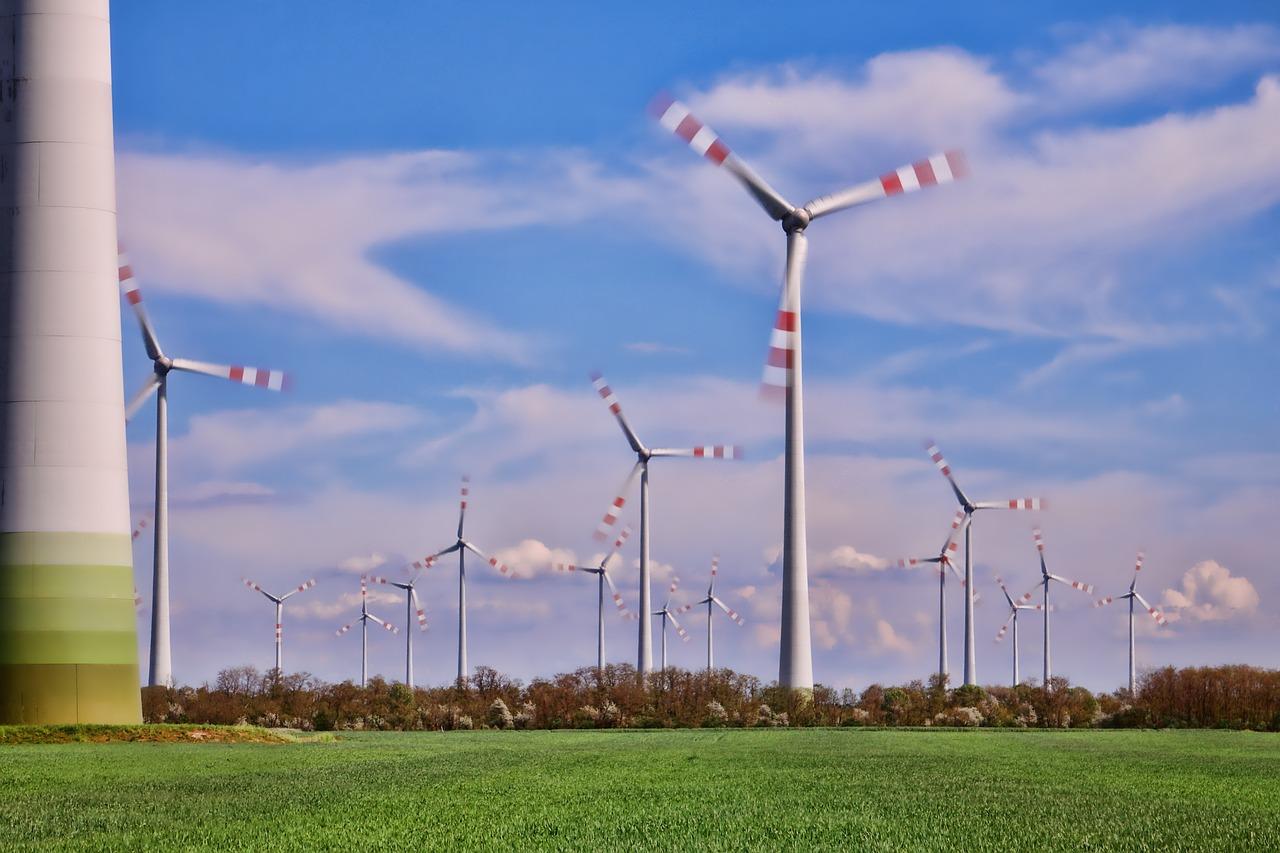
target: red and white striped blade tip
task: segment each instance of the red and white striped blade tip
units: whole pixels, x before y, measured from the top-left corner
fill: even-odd
[[[657,95],[650,103],[648,111],[662,126],[683,140],[698,154],[705,157],[716,165],[721,165],[731,152],[728,147],[711,128],[705,126],[692,114],[686,106],[663,91]]]

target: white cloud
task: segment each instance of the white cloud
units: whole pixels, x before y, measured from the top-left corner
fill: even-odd
[[[338,568],[343,571],[363,575],[382,567],[387,563],[387,557],[381,553],[375,552],[370,554],[352,556],[339,561]]]
[[[537,575],[556,574],[552,566],[556,563],[572,564],[576,562],[576,557],[571,550],[551,547],[536,539],[528,538],[523,540],[517,545],[496,550],[492,554],[499,562],[505,564],[514,574],[515,578],[529,578]]]
[[[1213,560],[1206,560],[1196,564],[1184,574],[1179,589],[1164,589],[1163,602],[1168,620],[1175,621],[1184,618],[1197,622],[1219,621],[1241,616],[1247,617],[1256,612],[1260,599],[1257,591],[1251,582],[1243,576],[1233,576],[1228,568]]]
[[[1100,30],[1043,62],[1034,72],[1038,84],[1044,88],[1041,98],[1048,109],[1121,102],[1139,96],[1209,88],[1243,72],[1274,64],[1280,57],[1280,33],[1272,26],[1251,24],[1228,27],[1209,27],[1172,24],[1142,27],[1126,25]]]
[[[887,620],[882,618],[877,620],[875,624],[875,644],[880,651],[892,652],[907,655],[914,653],[915,649],[914,644],[901,636]]]
[[[891,563],[888,559],[861,552],[853,545],[842,545],[824,553],[815,555],[816,559],[811,562],[816,574],[840,573],[841,570],[850,571],[854,574],[882,571],[890,567]]]
[[[534,224],[576,222],[626,197],[626,187],[572,154],[553,152],[534,158],[517,155],[483,157],[462,152],[427,150],[305,163],[210,154],[196,155],[123,151],[118,158],[123,233],[144,286],[246,307],[261,306],[312,319],[349,334],[389,339],[422,350],[449,350],[474,356],[524,360],[532,354],[532,341],[486,321],[375,263],[369,255],[377,248],[412,237],[496,230]],[[458,282],[432,282],[433,289],[458,286]]]

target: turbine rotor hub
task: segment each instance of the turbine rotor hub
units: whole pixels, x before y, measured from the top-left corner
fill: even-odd
[[[784,231],[789,234],[803,231],[811,221],[811,217],[808,211],[801,207],[793,209],[783,220],[782,224]]]

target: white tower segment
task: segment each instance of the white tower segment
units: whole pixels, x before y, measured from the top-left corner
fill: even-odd
[[[0,367],[3,384],[0,520],[0,723],[140,722],[121,369],[120,317],[116,302],[116,225],[108,0],[0,0],[0,194],[6,218],[0,232],[0,312],[3,326]]]

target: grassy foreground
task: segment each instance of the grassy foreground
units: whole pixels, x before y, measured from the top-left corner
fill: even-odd
[[[0,747],[0,848],[367,848],[386,845],[401,849],[914,849],[1279,849],[1280,834],[1280,736],[1214,731],[926,731],[773,729],[616,732],[359,733],[334,742],[289,745],[162,743],[68,744]]]

